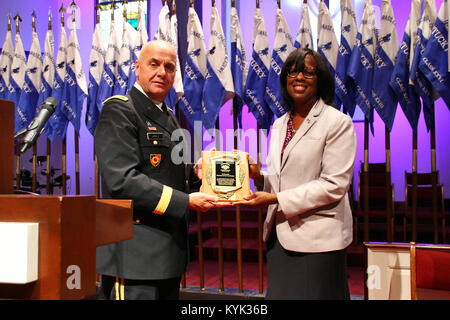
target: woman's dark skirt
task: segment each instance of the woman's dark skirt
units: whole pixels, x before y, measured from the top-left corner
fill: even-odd
[[[275,230],[271,234],[267,242],[268,289],[267,288],[266,300],[339,300],[350,299],[347,276],[346,249],[328,252],[310,253],[304,253],[289,251],[284,249],[279,242]]]

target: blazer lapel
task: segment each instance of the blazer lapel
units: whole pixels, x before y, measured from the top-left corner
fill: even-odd
[[[288,158],[291,151],[295,146],[310,129],[316,122],[324,106],[323,100],[319,99],[310,111],[298,130],[289,143],[286,148],[283,155],[281,166],[281,170],[282,170]],[[287,123],[284,129],[286,132],[287,128]]]

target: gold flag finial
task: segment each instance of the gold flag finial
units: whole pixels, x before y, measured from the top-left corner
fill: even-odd
[[[36,32],[36,14],[34,9],[31,15],[32,17],[32,31],[35,32]]]
[[[232,0],[231,3],[231,7],[235,7],[235,0]]]
[[[98,2],[95,8],[96,12],[96,24],[98,24],[100,20],[100,13],[99,13],[101,8],[100,4],[98,3],[100,2]]]
[[[212,6],[213,7],[215,7],[215,0],[211,0]]]
[[[307,0],[304,0],[303,3],[306,4],[307,4]]]
[[[11,31],[11,16],[9,12],[8,15],[8,31]]]
[[[48,30],[51,30],[52,28],[52,14],[50,9],[49,8],[48,15]]]
[[[22,22],[22,20],[20,16],[19,17],[19,13],[18,12],[14,18],[15,21],[16,19],[16,33],[19,33],[19,21]]]
[[[76,17],[75,12],[76,8],[77,8],[79,7],[75,4],[74,0],[73,0],[71,4],[70,3],[70,7],[72,10],[72,22],[75,23],[75,15]]]
[[[122,2],[123,6],[123,17],[124,21],[127,21],[127,8],[128,2],[127,0],[123,0]]]
[[[110,6],[111,12],[111,21],[114,22],[114,11],[116,7],[115,2],[114,0],[111,2],[111,8]]]
[[[64,13],[66,10],[66,9],[62,3],[60,10],[59,8],[59,12],[61,13],[61,24],[64,28],[65,23],[64,18]]]
[[[194,0],[190,0],[190,7],[193,8],[194,6]]]
[[[281,1],[279,0],[277,0],[277,5],[278,9],[281,9]]]
[[[260,8],[260,1],[258,0],[256,0],[256,8]]]
[[[174,15],[176,14],[176,5],[175,0],[172,0],[172,10],[171,14]]]

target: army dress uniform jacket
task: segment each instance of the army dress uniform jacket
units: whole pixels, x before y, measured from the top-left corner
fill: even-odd
[[[97,248],[97,273],[128,279],[150,280],[174,278],[183,274],[186,270],[188,259],[187,231],[188,227],[188,197],[187,182],[190,177],[193,181],[192,166],[187,166],[183,163],[175,164],[171,159],[172,150],[178,142],[171,141],[171,133],[180,127],[174,115],[163,106],[163,112],[145,95],[133,86],[128,96],[117,96],[105,101],[94,136],[95,150],[97,155],[102,182],[102,197],[108,199],[133,199],[134,235],[132,239]]]

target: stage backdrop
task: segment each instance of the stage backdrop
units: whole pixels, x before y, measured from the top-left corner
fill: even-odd
[[[27,0],[3,1],[0,11],[1,22],[0,29],[0,46],[4,41],[7,29],[7,15],[15,16],[18,11],[23,20],[20,25],[20,32],[25,50],[29,50],[31,45],[31,14],[34,9],[37,17],[36,29],[43,52],[49,9],[52,13],[55,50],[55,59],[59,41],[60,15],[58,11],[62,3],[67,8],[72,1],[50,0],[31,1]],[[400,106],[398,106],[391,136],[391,163],[392,181],[395,186],[395,201],[404,201],[404,170],[412,171],[412,130]],[[441,98],[435,102],[436,124],[436,142],[437,164],[441,181],[444,185],[446,199],[450,198],[450,138],[448,126],[450,122],[450,112]],[[81,194],[94,194],[93,138],[87,129],[84,122],[86,107],[85,101],[81,118],[80,141],[80,164]],[[80,0],[75,2],[80,8],[81,19],[77,31],[85,76],[89,74],[89,57],[94,29],[95,15],[95,1]],[[251,59],[252,45],[253,16],[255,8],[255,1],[240,1],[236,0],[248,63]],[[384,123],[375,111],[374,134],[369,137],[369,162],[385,162],[385,134]],[[427,172],[431,171],[430,136],[426,129],[422,112],[418,127],[418,172]],[[296,0],[281,0],[281,7],[294,40],[299,26],[302,1]],[[72,177],[68,181],[68,194],[75,194],[74,129],[70,124],[67,133],[67,174]],[[261,0],[261,9],[264,16],[270,48],[272,49],[275,33],[276,0]],[[398,40],[400,45],[410,11],[410,1],[392,1],[397,30]],[[222,148],[233,149],[233,137],[227,134],[227,129],[233,129],[232,115],[230,115],[231,103],[227,102],[221,109],[219,118],[221,131],[224,139],[221,143]],[[358,143],[355,167],[355,193],[357,190],[357,173],[363,159],[364,123],[360,121],[354,121]],[[211,9],[211,0],[195,5],[203,12],[198,12],[202,20],[205,42],[207,49],[209,40]],[[158,26],[158,16],[162,6],[161,1],[151,0],[149,9],[148,34],[152,40]],[[222,23],[229,47],[230,30],[229,11],[231,0],[217,0],[216,6],[222,18]],[[335,0],[331,0],[330,12],[334,19],[334,27],[338,41],[340,41],[340,13]],[[239,148],[248,151],[256,159],[256,143],[244,135],[239,142]],[[61,168],[60,156],[61,152],[60,142],[57,137],[52,146],[52,165],[57,168]],[[256,120],[244,105],[243,114],[243,126],[244,132],[249,129],[256,128]],[[318,0],[309,0],[311,24],[315,43],[317,25],[316,11]],[[353,0],[358,27],[362,16],[363,0]],[[177,15],[180,26],[186,20],[187,5],[178,5]],[[22,158],[22,168],[30,168],[31,151],[28,151]],[[378,22],[381,9],[381,0],[372,0]],[[215,146],[215,141],[205,133],[203,144],[208,148]],[[45,155],[45,139],[39,139],[38,155]],[[67,11],[66,16],[66,33],[70,32],[71,13]],[[184,34],[179,34],[180,48],[186,47]],[[436,7],[438,11],[443,0],[436,0]],[[13,38],[15,33],[14,22],[12,22]],[[176,1],[181,3],[189,1]]]

